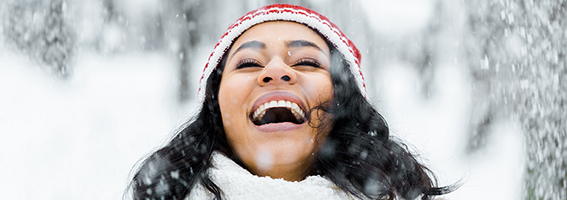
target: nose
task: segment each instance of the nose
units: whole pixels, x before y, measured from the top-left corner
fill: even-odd
[[[270,84],[294,84],[296,81],[296,75],[292,68],[285,63],[281,58],[276,57],[269,62],[264,68],[261,73],[258,77],[257,81],[260,86],[264,86]]]

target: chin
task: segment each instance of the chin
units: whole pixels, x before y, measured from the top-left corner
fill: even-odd
[[[317,151],[317,147],[319,146],[315,137],[317,132],[301,128],[300,129],[278,132],[261,132],[258,134],[268,134],[272,137],[263,137],[263,141],[259,141],[257,148],[258,153],[269,153],[274,159],[274,161],[282,164],[300,162],[304,159],[309,157]]]

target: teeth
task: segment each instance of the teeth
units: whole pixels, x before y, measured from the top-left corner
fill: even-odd
[[[277,101],[273,101],[267,102],[259,106],[255,112],[254,110],[253,119],[254,120],[260,120],[264,115],[268,109],[276,107],[283,107],[287,108],[293,113],[295,117],[299,120],[304,118],[304,113],[296,103],[288,101],[281,100]]]

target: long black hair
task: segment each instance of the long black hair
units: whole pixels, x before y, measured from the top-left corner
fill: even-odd
[[[318,173],[329,178],[340,188],[360,198],[381,199],[393,199],[398,195],[405,199],[415,199],[421,195],[421,200],[430,199],[434,196],[448,193],[459,186],[438,187],[434,176],[428,168],[419,163],[409,151],[405,144],[390,136],[388,126],[385,120],[362,94],[358,86],[354,82],[354,77],[347,66],[349,64],[335,51],[331,53],[332,65],[339,67],[331,67],[331,77],[334,88],[334,98],[329,106],[320,106],[324,111],[332,115],[332,128],[318,155],[315,166]]]
[[[379,199],[394,199],[398,194],[405,199],[415,199],[421,195],[421,200],[430,199],[434,196],[450,192],[453,187],[437,187],[435,178],[425,166],[421,165],[402,143],[391,138],[386,121],[367,100],[356,85],[347,63],[330,44],[331,54],[331,78],[334,89],[334,98],[312,109],[310,113],[315,109],[325,111],[333,120],[315,126],[330,126],[330,133],[317,155],[312,173],[326,176],[340,188],[360,198]],[[233,156],[226,138],[217,97],[226,59],[223,58],[218,69],[214,71],[208,79],[205,94],[205,98],[197,115],[177,133],[167,145],[152,154],[142,162],[130,185],[133,199],[183,199],[188,196],[195,184],[201,184],[219,200],[222,200],[222,190],[209,178],[208,170],[211,166],[211,154],[215,151],[220,151],[229,157]]]

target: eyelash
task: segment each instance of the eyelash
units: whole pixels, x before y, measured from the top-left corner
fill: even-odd
[[[321,66],[321,64],[317,61],[312,59],[308,59],[304,58],[305,59],[301,59],[297,61],[294,65],[295,66],[302,65],[306,65],[318,68],[322,67]]]
[[[262,67],[261,63],[256,60],[252,59],[246,59],[237,63],[236,68],[237,69],[239,69],[251,67]],[[293,66],[299,66],[303,65],[310,66],[318,68],[321,68],[321,64],[317,61],[316,60],[303,58],[303,59],[298,60]]]
[[[261,63],[256,60],[252,59],[246,59],[237,63],[236,68],[236,69],[240,69],[250,67],[262,67]]]

